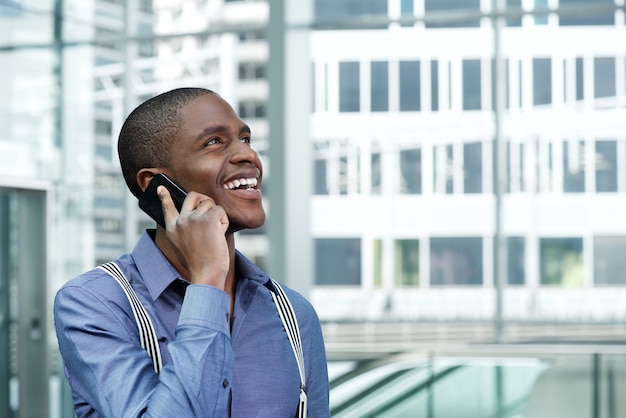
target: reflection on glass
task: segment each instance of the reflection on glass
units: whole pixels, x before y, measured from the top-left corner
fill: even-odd
[[[398,286],[414,286],[419,285],[419,240],[413,239],[406,239],[404,240],[397,240],[395,243],[395,284]]]
[[[483,283],[482,246],[482,239],[478,237],[464,237],[460,238],[431,238],[430,243],[430,276],[432,285],[479,285]]]
[[[507,240],[507,283],[510,285],[523,285],[525,282],[525,237],[508,237]]]
[[[540,238],[540,277],[542,285],[557,285],[563,287],[582,287],[584,280],[583,260],[582,249],[583,243],[582,238]]]
[[[422,188],[421,170],[422,160],[421,149],[416,149],[400,150],[400,164],[401,176],[400,193],[413,194],[421,194]]]
[[[334,239],[315,239],[315,283],[318,285],[361,285],[361,240],[358,238],[336,238]]]
[[[617,192],[617,144],[615,140],[607,140],[603,141],[597,141],[595,144],[595,166],[596,192]]]
[[[626,237],[620,236],[596,236],[594,239],[594,284],[599,286],[606,285],[626,285],[626,276],[624,273],[626,269]]]
[[[433,190],[435,193],[450,194],[453,192],[454,171],[453,166],[453,149],[452,145],[438,145],[434,147],[434,159],[433,169],[434,171],[433,176],[434,186]]]
[[[584,168],[585,158],[585,146],[584,141],[564,141],[563,146],[563,191],[567,193],[581,193],[585,191],[585,172]]]
[[[381,152],[376,152],[371,154],[371,194],[380,194],[381,192],[382,179],[381,168]]]

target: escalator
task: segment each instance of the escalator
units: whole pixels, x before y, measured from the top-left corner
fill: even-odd
[[[382,359],[359,363],[352,369],[331,381],[331,417],[357,417],[464,418],[522,418],[534,383],[549,366],[549,361],[537,358],[448,357],[430,357],[422,353],[391,355]]]

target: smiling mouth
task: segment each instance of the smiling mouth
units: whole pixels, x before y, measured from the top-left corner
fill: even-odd
[[[255,189],[258,183],[257,178],[241,178],[228,182],[223,185],[224,189],[228,190],[243,189],[245,190],[250,189]]]

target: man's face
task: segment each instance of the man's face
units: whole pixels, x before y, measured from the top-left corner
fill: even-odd
[[[257,154],[250,146],[250,129],[235,113],[229,104],[216,94],[207,94],[195,98],[182,110],[183,126],[173,144],[171,164],[166,174],[188,191],[195,191],[209,196],[226,211],[230,222],[229,232],[261,226],[266,219],[262,204],[261,184],[262,180],[262,166]]]

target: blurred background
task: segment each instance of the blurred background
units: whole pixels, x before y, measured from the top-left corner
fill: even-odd
[[[331,408],[333,417],[374,417],[485,418],[490,417],[609,418],[626,417],[626,261],[626,49],[625,0],[0,0],[0,417],[73,417],[71,398],[52,328],[51,303],[57,289],[67,280],[131,249],[143,229],[152,226],[124,185],[116,155],[117,134],[127,114],[145,99],[175,87],[198,86],[213,89],[224,97],[253,129],[253,144],[265,164],[264,198],[269,220],[262,229],[239,233],[237,247],[277,279],[306,295],[318,310],[325,336],[331,381]]]

